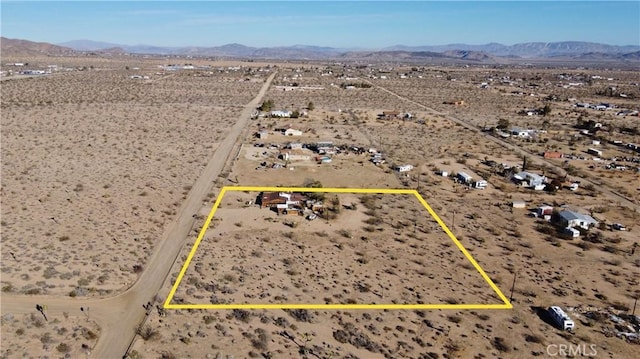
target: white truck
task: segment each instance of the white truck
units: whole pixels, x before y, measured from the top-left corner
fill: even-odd
[[[548,308],[548,312],[551,318],[558,327],[563,330],[568,330],[573,331],[575,327],[574,321],[558,306],[552,306]]]

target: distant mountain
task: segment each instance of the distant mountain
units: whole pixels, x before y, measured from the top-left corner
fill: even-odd
[[[349,49],[306,45],[299,45],[275,47],[251,47],[235,43],[212,47],[196,46],[168,47],[145,45],[126,45],[86,40],[76,40],[62,43],[65,47],[44,43],[36,43],[24,40],[3,39],[2,50],[4,54],[20,53],[29,54],[56,53],[70,53],[74,50],[85,52],[106,52],[112,54],[124,53],[166,55],[182,55],[245,58],[316,60],[339,59],[363,59],[379,61],[445,59],[479,62],[503,62],[509,59],[525,58],[540,59],[548,58],[556,60],[560,58],[598,60],[638,61],[639,45],[622,46],[585,42],[572,41],[547,43],[536,42],[507,45],[491,43],[481,45],[453,44],[430,46],[413,46],[397,45],[378,50]]]
[[[52,55],[72,54],[76,52],[71,48],[54,45],[48,43],[27,41],[29,40],[11,39],[0,36],[0,51],[3,57],[16,55],[23,56]]]
[[[115,43],[101,42],[89,40],[74,40],[70,41],[57,44],[57,45],[71,48],[78,51],[94,51],[103,50],[111,48],[122,48],[122,45],[116,44]]]
[[[495,57],[489,55],[484,52],[480,51],[458,50],[449,50],[442,53],[448,56],[467,60],[480,61],[484,61],[495,60]]]
[[[599,52],[591,52],[572,56],[570,57],[574,59],[587,60],[603,60],[640,61],[640,50],[635,52],[628,53],[622,54],[611,54]]]
[[[491,43],[483,45],[454,44],[431,46],[415,46],[413,47],[401,45],[394,46],[382,49],[386,51],[402,50],[405,51],[428,51],[443,52],[456,50],[469,51],[477,51],[496,56],[507,57],[538,58],[561,56],[570,56],[597,52],[607,54],[619,54],[640,51],[640,46],[633,45],[625,46],[609,45],[589,42],[567,41],[565,42],[554,42],[548,43],[540,42],[522,43],[511,45],[505,45],[497,43]]]

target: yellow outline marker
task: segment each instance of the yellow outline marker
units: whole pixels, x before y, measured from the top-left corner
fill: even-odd
[[[426,201],[416,190],[394,189],[335,188],[276,187],[226,186],[221,191],[212,208],[168,296],[163,305],[164,309],[339,309],[343,310],[356,309],[477,309],[512,309],[513,306],[506,297],[454,235]],[[170,304],[186,271],[211,222],[214,215],[227,191],[270,192],[315,192],[338,193],[387,194],[413,194],[436,221],[503,302],[503,304]]]

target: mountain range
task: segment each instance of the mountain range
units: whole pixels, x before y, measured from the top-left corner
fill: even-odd
[[[632,45],[622,46],[588,42],[571,41],[559,42],[535,42],[506,45],[495,43],[480,45],[459,44],[414,46],[397,45],[380,49],[363,50],[304,45],[298,45],[278,47],[251,47],[236,43],[209,47],[197,46],[169,47],[146,45],[128,45],[87,40],[75,40],[57,44],[39,43],[23,40],[9,39],[2,37],[0,42],[3,55],[14,54],[34,55],[39,53],[60,54],[79,52],[128,53],[134,54],[179,55],[267,59],[324,60],[330,59],[367,60],[419,60],[423,59],[442,60],[461,60],[479,62],[499,62],[506,59],[547,59],[560,58],[594,60],[640,61],[640,45]]]

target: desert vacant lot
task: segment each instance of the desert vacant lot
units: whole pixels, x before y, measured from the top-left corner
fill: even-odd
[[[132,283],[144,268],[145,261],[168,222],[172,219],[191,185],[236,117],[235,113],[257,93],[261,83],[248,81],[240,74],[218,74],[196,78],[185,73],[149,80],[131,80],[123,65],[123,70],[79,71],[45,77],[3,81],[2,114],[2,221],[3,243],[2,280],[4,293],[49,294],[79,296],[111,293],[122,290]]]
[[[295,110],[307,113],[298,118],[259,117],[251,121],[223,174],[210,180],[214,187],[203,201],[189,243],[183,248],[129,353],[132,358],[178,357],[455,358],[516,358],[546,355],[549,344],[596,344],[598,357],[629,358],[637,351],[637,339],[622,337],[634,323],[629,313],[638,293],[640,250],[636,251],[639,213],[620,198],[637,203],[638,172],[634,172],[633,152],[607,141],[638,142],[636,116],[616,116],[614,111],[577,110],[570,101],[615,102],[621,107],[638,110],[637,103],[595,93],[610,84],[598,80],[575,90],[562,88],[561,70],[424,67],[385,67],[384,76],[374,66],[290,65],[280,66],[277,78],[265,97],[273,101],[275,110]],[[186,71],[157,75],[157,60],[135,64],[105,61],[94,64],[98,69],[33,79],[3,81],[2,113],[3,217],[2,282],[4,293],[36,293],[68,296],[111,294],[133,282],[204,165],[236,117],[235,113],[258,92],[263,72]],[[512,310],[162,310],[163,304],[222,186],[298,186],[318,182],[325,187],[417,189],[513,304]],[[325,199],[334,218],[309,220],[302,216],[279,215],[254,203],[258,192],[227,192],[175,296],[173,303],[499,303],[498,298],[416,200],[405,196],[343,194]],[[601,224],[572,239],[562,236],[549,222],[531,215],[542,204],[592,215]],[[478,127],[496,127],[503,118],[512,126],[548,131],[532,139],[509,138],[504,141],[530,152],[525,157],[489,138],[498,132],[478,132]],[[515,184],[508,169],[524,163],[527,171],[543,174],[560,184],[552,191],[535,191]],[[606,150],[601,160],[564,158],[541,163],[540,151],[583,152],[598,139]],[[543,310],[550,305],[562,305],[576,322],[575,334],[554,329]],[[615,78],[623,90],[637,97],[637,72],[582,72],[585,76],[598,75]],[[39,339],[15,334],[20,324],[15,321],[2,324],[3,341],[12,340],[14,351]],[[486,189],[477,191],[439,172],[463,173],[488,182]],[[585,133],[576,127],[579,118],[601,122],[603,130]],[[519,110],[552,106],[547,116],[518,115]],[[582,182],[576,192],[567,189],[574,177],[597,181],[598,185]],[[314,150],[320,141],[340,150],[328,155]],[[630,170],[614,172],[604,164],[624,162]],[[383,111],[398,111],[399,118],[377,119]],[[625,223],[629,231],[613,231],[612,223]],[[525,208],[512,208],[513,200],[525,200]],[[412,170],[399,173],[395,167],[412,164]],[[379,166],[372,163],[375,153],[385,160]],[[489,81],[510,76],[508,85]],[[130,80],[137,72],[151,79]],[[557,94],[562,100],[544,100],[549,94]],[[285,128],[302,131],[285,137]],[[464,105],[443,104],[464,99]],[[445,117],[452,114],[466,126]],[[604,192],[607,187],[624,197]]]

